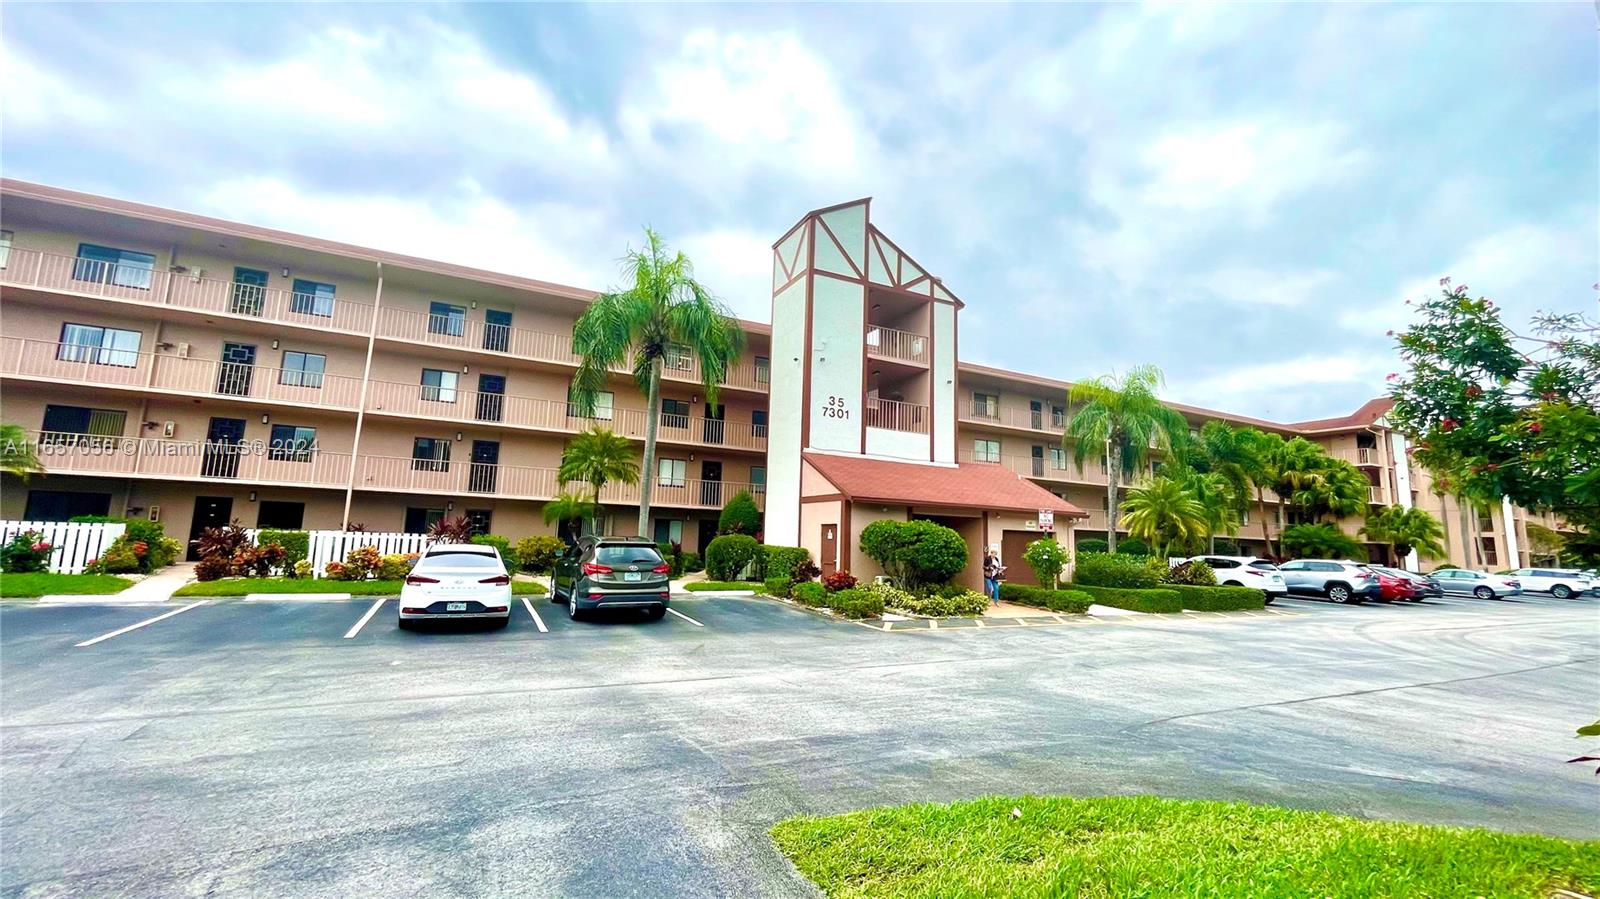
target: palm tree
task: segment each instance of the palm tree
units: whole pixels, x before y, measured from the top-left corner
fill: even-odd
[[[1202,539],[1211,528],[1204,507],[1178,480],[1164,476],[1156,476],[1131,489],[1125,504],[1126,512],[1119,523],[1128,528],[1130,536],[1148,541],[1158,559],[1167,557],[1169,548],[1175,544],[1184,544]]]
[[[630,248],[623,260],[622,270],[627,287],[600,295],[573,326],[573,351],[581,360],[573,382],[572,400],[581,416],[591,416],[612,369],[627,362],[639,387],[647,396],[647,417],[643,469],[653,475],[660,413],[660,382],[665,361],[693,358],[698,364],[707,404],[715,404],[720,385],[744,348],[744,333],[723,304],[694,278],[692,262],[680,252],[670,254],[657,232],[646,227],[646,247],[638,250]],[[641,488],[638,533],[648,531],[653,477],[645,477]]]
[[[598,509],[586,498],[574,493],[563,491],[553,500],[546,503],[542,511],[543,520],[548,524],[562,525],[568,522],[581,522],[592,513],[598,516]]]
[[[1240,520],[1238,499],[1233,485],[1221,474],[1215,471],[1203,472],[1186,469],[1178,476],[1184,489],[1200,504],[1207,523],[1207,552],[1216,553],[1216,534],[1220,531],[1231,538],[1237,534]]]
[[[1294,437],[1275,448],[1269,463],[1269,488],[1277,495],[1280,521],[1284,526],[1302,522],[1290,519],[1291,507],[1297,511],[1313,501],[1318,486],[1324,475],[1328,458],[1322,447],[1302,437]]]
[[[1255,494],[1257,506],[1261,511],[1261,527],[1263,540],[1269,553],[1279,557],[1283,556],[1281,541],[1275,546],[1268,524],[1264,494],[1266,490],[1275,488],[1279,477],[1279,464],[1285,452],[1286,441],[1278,434],[1264,432],[1251,428],[1240,433],[1250,455],[1252,468],[1250,478]],[[1282,504],[1280,500],[1279,519],[1281,528]]]
[[[1415,550],[1434,558],[1444,557],[1445,552],[1442,542],[1444,532],[1438,520],[1422,509],[1392,505],[1369,513],[1359,533],[1375,542],[1389,545],[1401,563]]]
[[[1155,391],[1165,383],[1160,370],[1152,365],[1140,365],[1120,378],[1114,375],[1102,376],[1070,386],[1067,398],[1069,405],[1079,407],[1068,424],[1062,446],[1072,452],[1077,469],[1081,472],[1087,459],[1103,454],[1107,472],[1107,550],[1114,553],[1116,544],[1116,526],[1119,520],[1119,480],[1125,469],[1144,469],[1152,449],[1169,450],[1174,443],[1174,435],[1187,433],[1187,422],[1177,412],[1162,404]]]
[[[606,484],[614,481],[631,485],[639,482],[639,466],[630,440],[602,427],[597,426],[573,436],[563,453],[557,476],[562,483],[585,482],[593,489],[593,511],[592,528],[594,533],[599,533],[600,501],[601,493]]]
[[[0,471],[25,479],[32,474],[42,469],[33,445],[25,429],[16,424],[0,424]]]

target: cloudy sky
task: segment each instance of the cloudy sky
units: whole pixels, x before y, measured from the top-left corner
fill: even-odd
[[[1600,240],[1596,7],[1570,5],[1243,5],[1223,7],[681,6],[5,6],[0,161],[6,175],[597,289],[614,283],[618,255],[648,222],[695,258],[701,275],[743,317],[768,320],[769,245],[805,210],[871,194],[876,223],[966,300],[961,347],[964,359],[1072,379],[1153,361],[1167,372],[1171,398],[1285,421],[1345,413],[1377,393],[1395,363],[1385,331],[1406,322],[1405,298],[1424,295],[1447,273],[1523,318],[1537,308],[1594,310]]]

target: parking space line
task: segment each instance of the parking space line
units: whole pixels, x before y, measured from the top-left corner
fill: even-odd
[[[692,618],[679,612],[676,610],[669,607],[666,611],[688,622],[697,627],[704,627],[704,625]]]
[[[344,639],[350,639],[355,637],[360,631],[371,619],[383,605],[387,602],[387,598],[378,598],[367,611],[344,635]]]
[[[536,611],[528,598],[524,596],[521,600],[540,633],[548,633],[548,629]]]
[[[78,648],[91,646],[103,641],[146,626],[200,606],[208,604],[211,600],[201,600],[191,604],[133,624],[89,640],[74,644]]]

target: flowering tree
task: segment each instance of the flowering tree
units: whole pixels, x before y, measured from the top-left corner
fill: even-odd
[[[1600,527],[1600,323],[1581,313],[1537,314],[1527,335],[1512,331],[1491,299],[1469,297],[1467,285],[1454,285],[1445,277],[1440,296],[1419,303],[1420,321],[1398,336],[1400,354],[1410,370],[1389,375],[1395,404],[1389,417],[1414,442],[1414,460],[1433,473],[1441,488],[1485,506],[1504,497],[1523,507],[1554,511],[1585,533],[1573,549],[1593,554]]]

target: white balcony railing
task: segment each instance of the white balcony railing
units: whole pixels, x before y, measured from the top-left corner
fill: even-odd
[[[136,437],[100,436],[60,432],[35,432],[38,458],[46,473],[111,475],[193,480],[235,480],[245,482],[296,486],[343,487],[348,479],[350,453],[274,448],[261,441],[224,442],[171,440]]]
[[[871,326],[865,334],[865,343],[868,355],[872,357],[890,359],[926,365],[928,361],[929,342],[927,336],[890,328]]]
[[[865,422],[867,426],[899,431],[923,434],[928,433],[930,422],[929,408],[925,405],[884,399],[876,399],[868,398],[866,405]]]

